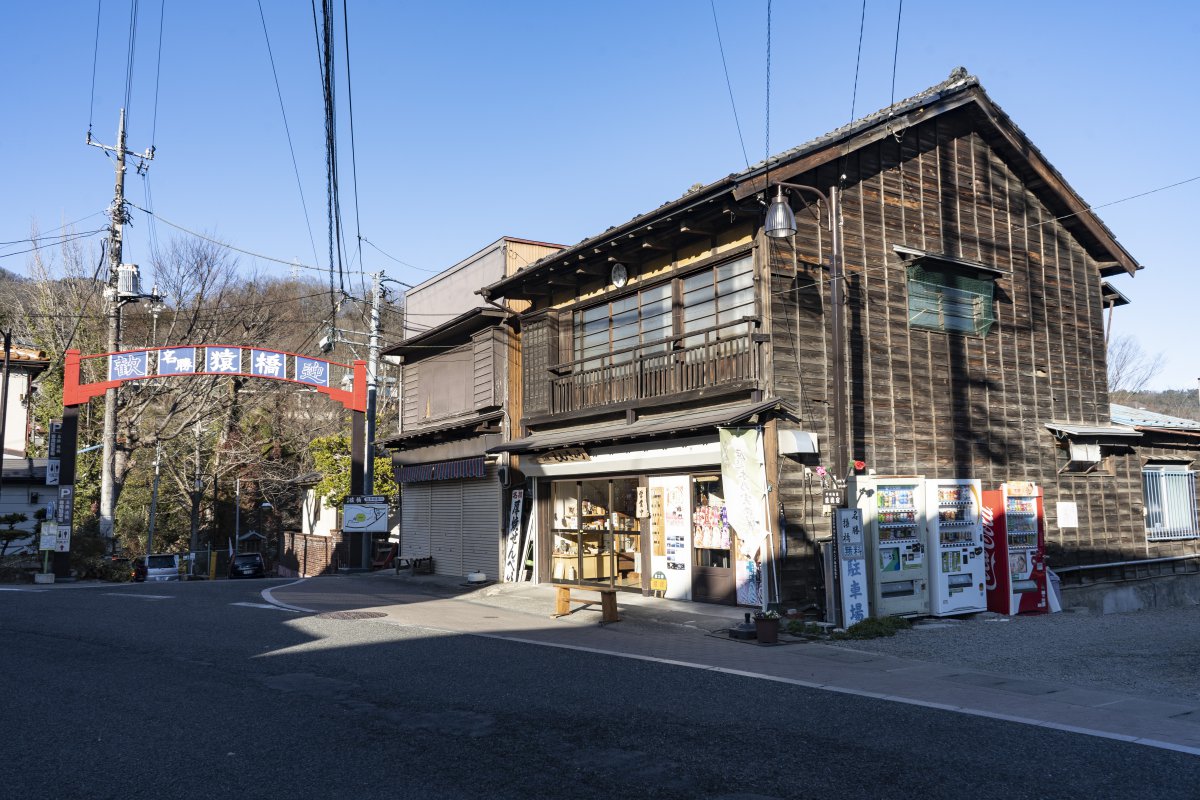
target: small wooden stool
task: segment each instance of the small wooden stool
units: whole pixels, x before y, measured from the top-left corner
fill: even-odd
[[[573,601],[584,605],[592,605],[595,601],[572,597],[572,592],[592,592],[600,594],[601,600],[602,624],[620,621],[618,614],[616,599],[616,590],[612,588],[590,586],[571,584],[553,584],[556,591],[556,603],[554,617],[566,616],[572,613],[570,605]]]

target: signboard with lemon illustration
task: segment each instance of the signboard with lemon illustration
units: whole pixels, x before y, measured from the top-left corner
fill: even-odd
[[[342,531],[349,531],[371,533],[386,533],[388,529],[388,505],[385,496],[352,496],[347,498],[342,507]]]

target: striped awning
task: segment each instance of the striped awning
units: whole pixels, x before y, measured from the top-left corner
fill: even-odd
[[[474,478],[484,478],[486,469],[484,456],[427,464],[404,466],[400,468],[400,483],[412,483],[451,479]]]

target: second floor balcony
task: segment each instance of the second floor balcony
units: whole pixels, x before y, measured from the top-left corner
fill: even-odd
[[[759,375],[757,347],[763,336],[755,333],[756,319],[744,317],[733,322],[552,366],[550,386],[550,414],[560,415],[589,410],[631,408],[656,400],[684,400],[757,387]]]

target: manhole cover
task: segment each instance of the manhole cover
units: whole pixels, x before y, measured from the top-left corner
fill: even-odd
[[[370,611],[337,611],[318,614],[318,618],[346,620],[353,620],[379,618],[387,616],[386,612]]]

